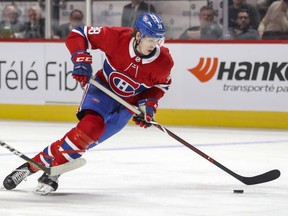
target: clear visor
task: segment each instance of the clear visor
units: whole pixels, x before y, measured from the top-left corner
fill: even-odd
[[[165,40],[165,37],[159,38],[154,38],[146,36],[141,39],[144,41],[144,42],[149,44],[150,45],[156,45],[160,47],[164,44]]]

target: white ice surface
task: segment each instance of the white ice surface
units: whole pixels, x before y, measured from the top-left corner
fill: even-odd
[[[39,172],[31,176],[12,191],[0,190],[0,216],[95,216],[217,216],[288,216],[288,211],[288,130],[262,130],[240,129],[179,127],[167,126],[170,130],[222,164],[228,168],[243,176],[254,176],[273,169],[278,169],[282,172],[280,178],[268,183],[251,186],[246,186],[239,181],[158,129],[153,127],[145,130],[129,124],[123,131],[95,148],[85,153],[83,157],[87,160],[87,164],[81,168],[62,175],[56,192],[47,196],[42,196],[32,193],[38,178],[42,173]],[[71,123],[44,123],[9,121],[0,121],[0,139],[20,151],[32,157],[50,143],[60,138],[75,125]],[[0,183],[14,169],[25,162],[4,148],[0,146]],[[234,194],[233,189],[243,189],[245,194]]]

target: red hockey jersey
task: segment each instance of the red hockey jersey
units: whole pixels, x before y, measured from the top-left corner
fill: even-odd
[[[72,55],[75,51],[91,49],[99,49],[105,53],[106,58],[103,63],[103,68],[97,72],[96,76],[99,76],[100,78],[108,83],[111,89],[125,100],[135,105],[139,99],[150,98],[160,99],[168,89],[171,83],[171,78],[170,73],[174,63],[168,49],[169,48],[156,46],[155,50],[148,56],[141,56],[137,55],[133,47],[134,38],[130,35],[133,29],[129,28],[115,27],[94,27],[87,26],[74,29],[69,35],[66,41],[66,45]]]

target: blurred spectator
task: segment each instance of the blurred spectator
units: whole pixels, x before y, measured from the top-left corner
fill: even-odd
[[[257,0],[256,4],[256,8],[257,8],[260,15],[261,19],[262,20],[266,13],[269,7],[274,1],[279,1],[277,0]]]
[[[138,17],[141,14],[145,12],[154,13],[156,12],[154,6],[150,4],[146,3],[142,0],[131,0],[131,3],[128,4],[124,6],[122,14],[121,25],[123,27],[134,27],[135,21]]]
[[[15,5],[10,4],[5,6],[2,13],[2,19],[0,22],[0,38],[9,38],[20,37],[21,32],[23,32],[24,28],[24,24],[18,20],[20,13],[20,12]]]
[[[229,31],[231,39],[240,40],[256,40],[260,39],[260,37],[257,30],[253,29],[250,24],[250,19],[249,14],[246,10],[242,9],[241,8],[238,12],[237,20],[236,21],[237,27],[235,28],[230,28]]]
[[[190,27],[183,32],[180,36],[179,38],[184,40],[185,39],[211,39],[209,40],[218,39],[222,39],[222,35],[223,33],[221,28],[214,20],[214,11],[212,7],[208,6],[203,6],[200,10],[199,16],[200,26],[196,26]]]
[[[229,6],[228,11],[228,16],[229,20],[228,27],[231,28],[236,28],[237,26],[237,18],[238,10],[240,9],[244,9],[248,11],[250,19],[251,26],[255,29],[257,30],[259,24],[261,20],[260,15],[257,9],[253,6],[245,2],[247,1],[244,0],[233,0],[233,4]]]
[[[268,9],[266,14],[262,20],[259,26],[258,31],[262,39],[288,39],[288,0],[279,0],[281,1],[276,1],[272,3]]]
[[[66,38],[72,29],[76,28],[76,27],[84,25],[83,20],[84,16],[81,10],[76,9],[72,11],[71,12],[69,18],[69,22],[61,25],[60,26],[55,28],[53,38]]]
[[[24,30],[23,37],[26,38],[44,38],[45,36],[45,21],[42,17],[40,11],[41,10],[34,6],[27,10],[27,14],[28,18],[29,21],[24,24]]]

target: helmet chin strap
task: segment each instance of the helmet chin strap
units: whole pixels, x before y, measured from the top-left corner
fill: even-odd
[[[133,44],[134,46],[134,50],[137,55],[141,56],[145,56],[145,55],[138,51],[137,48],[141,41],[141,38],[137,40],[136,37]]]

